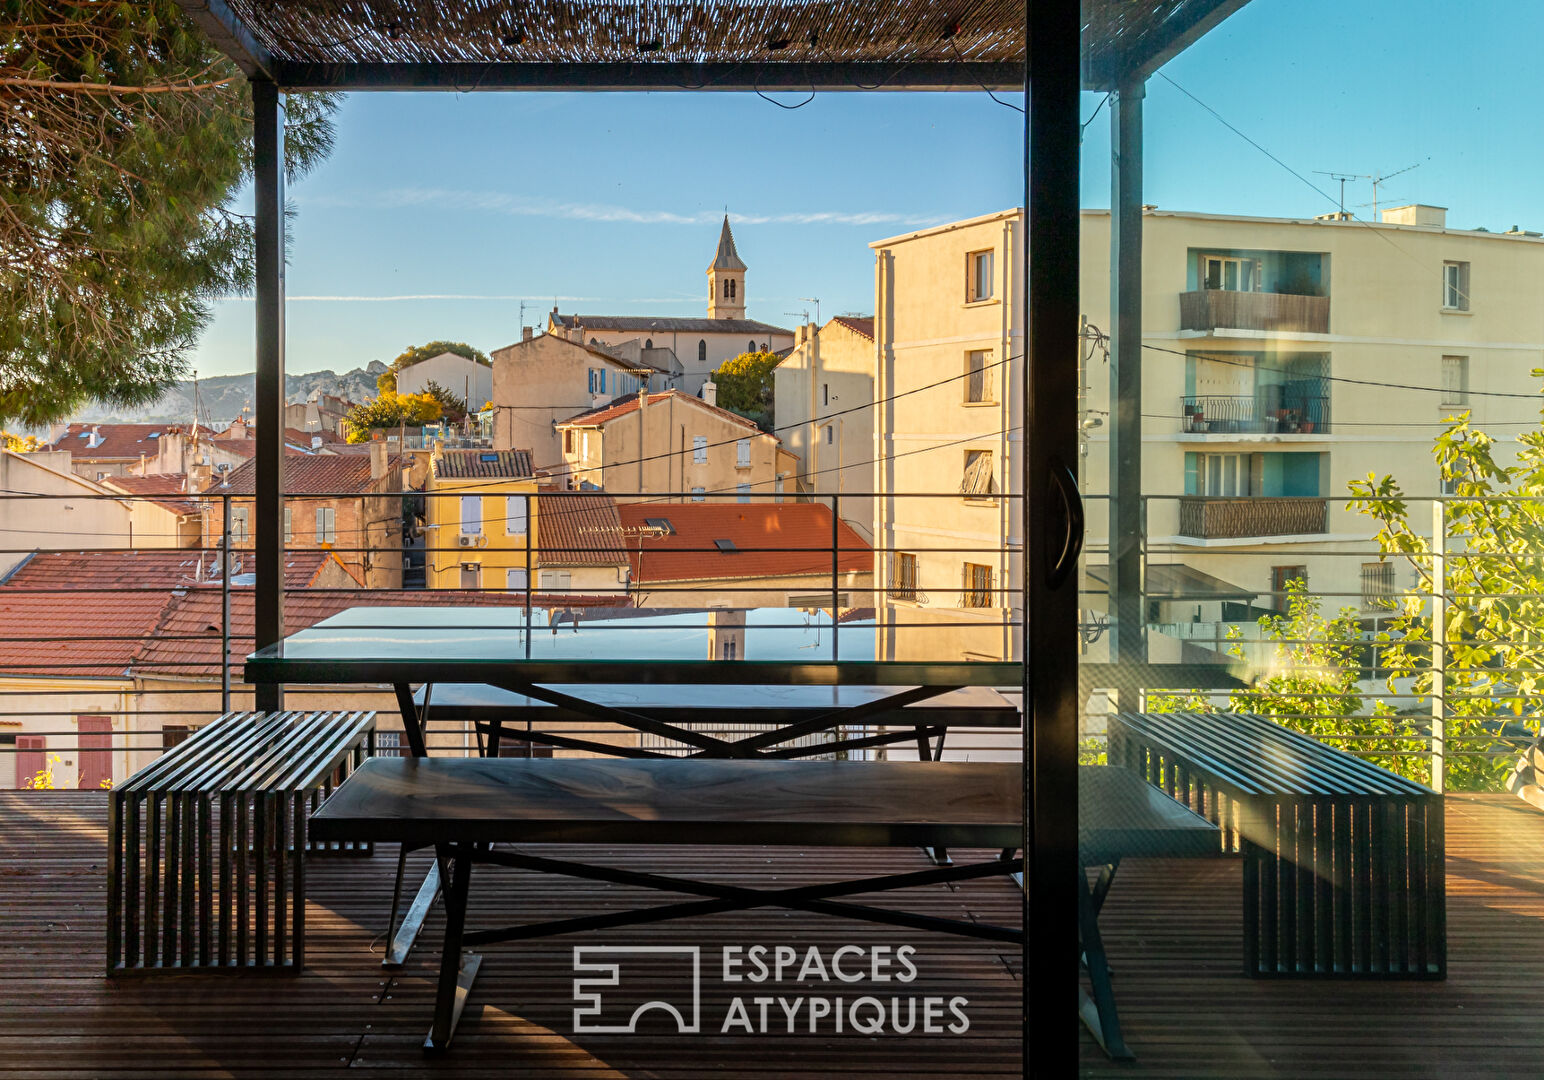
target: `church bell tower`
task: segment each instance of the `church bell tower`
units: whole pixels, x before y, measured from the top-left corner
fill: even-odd
[[[707,317],[717,319],[743,319],[745,315],[745,281],[746,265],[738,256],[727,213],[724,218],[715,258],[706,272],[709,279],[710,292]]]

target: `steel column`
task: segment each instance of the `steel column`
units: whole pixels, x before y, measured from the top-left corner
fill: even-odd
[[[1109,546],[1109,613],[1112,618],[1111,658],[1119,672],[1132,671],[1145,660],[1142,590],[1142,183],[1143,103],[1145,84],[1139,79],[1123,83],[1110,97],[1112,135],[1110,257],[1110,329]],[[1121,710],[1138,709],[1136,678],[1118,678]]]
[[[260,649],[283,638],[284,562],[283,510],[284,424],[284,150],[283,113],[277,87],[272,82],[253,81],[255,226],[256,371],[255,388],[256,424],[254,544],[255,548],[255,647]],[[260,710],[282,710],[283,686],[263,683],[255,688],[255,706]]]
[[[1029,987],[1045,987],[1054,999],[1078,977],[1077,894],[1073,891],[1074,873],[1081,873],[1077,851],[1077,634],[1078,574],[1066,566],[1081,519],[1075,493],[1057,484],[1077,462],[1076,414],[1079,313],[1079,174],[1080,6],[1077,0],[1036,0],[1025,5],[1027,38],[1025,167],[1028,269],[1022,299],[1027,348],[1023,392],[1022,500],[1024,640],[1025,861],[1023,1075],[1071,1076],[1076,1074],[1079,1048],[1077,1029],[1068,1012],[1040,1008],[1041,995]]]

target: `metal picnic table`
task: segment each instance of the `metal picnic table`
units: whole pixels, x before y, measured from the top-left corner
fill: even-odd
[[[509,721],[532,725],[517,732],[520,741],[624,757],[790,758],[916,741],[919,758],[935,758],[948,726],[1013,727],[1019,711],[990,688],[1022,686],[1022,665],[1012,662],[923,662],[874,660],[872,623],[835,621],[828,613],[796,609],[536,611],[510,607],[373,606],[348,609],[250,655],[244,669],[248,683],[392,685],[399,705],[409,755],[427,756],[425,723],[448,698],[455,718],[473,717],[490,736],[493,753]],[[394,899],[386,965],[401,965],[442,885],[439,863],[431,868],[399,927]],[[622,745],[533,727],[550,720],[585,719],[679,744],[674,750]],[[715,659],[719,640],[734,641],[734,660]],[[837,736],[810,747],[798,741],[821,731]],[[702,730],[726,723],[755,729],[733,732]],[[873,734],[843,735],[854,727],[879,728]],[[939,848],[930,852],[941,865],[948,855]]]

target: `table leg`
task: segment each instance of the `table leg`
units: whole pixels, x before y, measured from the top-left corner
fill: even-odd
[[[389,932],[389,944],[383,960],[383,967],[396,968],[401,967],[414,944],[435,901],[441,892],[442,878],[439,862],[435,861],[430,867],[400,925],[394,926]]]
[[[414,701],[410,683],[397,683],[394,687],[405,734],[411,755],[417,757],[426,757],[426,742],[419,711]]]
[[[1092,991],[1092,996],[1079,985],[1079,1016],[1101,1047],[1112,1059],[1133,1060],[1134,1056],[1124,1043],[1114,998],[1107,958],[1098,926],[1098,907],[1103,897],[1096,898],[1089,886],[1084,871],[1080,866],[1078,885],[1078,928]]]
[[[915,729],[916,744],[920,761],[938,761],[941,757],[945,729],[939,729],[935,751],[929,729],[919,725]],[[934,847],[923,849],[935,865],[947,866],[954,865],[945,847]]]
[[[471,852],[458,845],[446,845],[439,851],[437,862],[449,862],[449,880],[445,894],[446,922],[433,1025],[423,1045],[426,1053],[438,1055],[447,1052],[479,968],[482,956],[462,952],[472,859]]]

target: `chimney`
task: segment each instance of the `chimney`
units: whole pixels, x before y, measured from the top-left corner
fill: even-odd
[[[646,388],[642,388],[638,391],[637,398],[640,412],[648,406],[650,398],[649,392]]]
[[[205,463],[191,465],[188,470],[186,484],[190,492],[201,492],[209,488],[212,472],[211,466]]]
[[[88,448],[95,448],[101,445],[102,439],[99,425],[93,425],[91,431],[90,437],[87,441]]]
[[[705,382],[702,388],[702,400],[711,405],[716,405],[717,389],[716,383],[710,380]]]
[[[319,435],[312,435],[310,446],[314,450],[319,449],[323,444],[323,438]]]
[[[534,327],[524,326],[522,329],[522,341],[532,341],[534,334]]]
[[[387,446],[385,440],[372,440],[370,444],[370,475],[372,480],[380,480],[385,476],[387,468]]]

